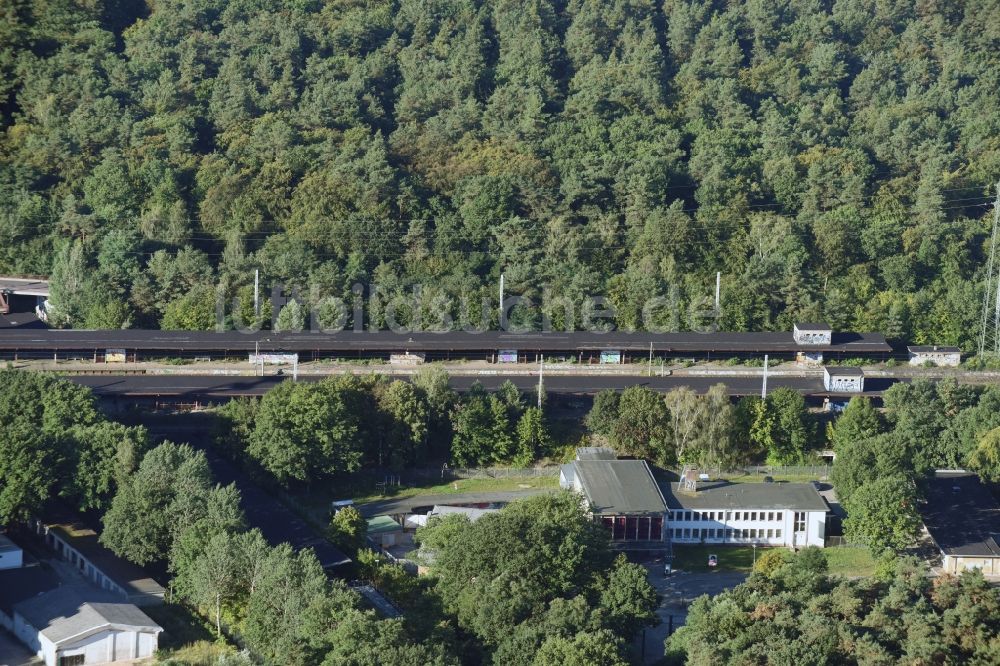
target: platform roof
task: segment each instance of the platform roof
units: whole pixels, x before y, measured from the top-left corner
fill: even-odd
[[[59,350],[72,351],[116,349],[151,351],[264,352],[329,352],[343,353],[376,352],[474,352],[507,349],[525,352],[598,352],[604,350],[631,352],[653,352],[663,354],[708,353],[793,353],[804,350],[833,352],[851,355],[890,353],[891,349],[883,335],[876,333],[834,333],[830,344],[801,345],[795,342],[792,332],[637,333],[616,331],[606,332],[431,332],[397,333],[385,331],[362,331],[279,333],[265,331],[253,333],[140,330],[74,330],[70,329],[20,330],[16,328],[0,331],[0,350]]]

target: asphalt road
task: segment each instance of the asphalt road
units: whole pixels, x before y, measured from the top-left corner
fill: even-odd
[[[75,375],[65,377],[71,381],[90,388],[99,396],[112,397],[157,397],[188,398],[192,400],[262,395],[282,381],[290,378],[286,376],[251,377],[175,375],[95,376],[87,375]],[[730,394],[735,396],[758,394],[761,388],[761,379],[756,377],[657,377],[589,375],[559,375],[544,377],[544,388],[547,393],[576,394],[593,394],[606,389],[621,390],[630,386],[642,385],[658,391],[666,392],[687,385],[701,394],[717,383],[725,383]],[[524,391],[534,390],[537,385],[537,378],[529,375],[497,375],[477,376],[455,375],[450,378],[451,385],[458,391],[466,391],[477,381],[487,390],[495,390],[507,379]],[[805,394],[825,395],[821,378],[771,376],[768,381],[769,390],[780,387],[788,387]],[[878,394],[896,380],[886,379],[871,379],[866,382],[867,394]],[[321,376],[306,375],[300,376],[299,381],[318,381]]]

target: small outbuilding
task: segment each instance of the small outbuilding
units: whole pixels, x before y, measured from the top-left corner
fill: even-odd
[[[942,567],[945,572],[955,574],[968,569],[980,569],[984,575],[1000,576],[1000,505],[976,475],[963,470],[938,470],[927,484],[926,503],[920,507],[926,529],[942,553]]]
[[[14,607],[14,633],[43,659],[47,666],[72,666],[134,660],[152,657],[158,648],[158,636],[163,630],[135,605],[127,603],[113,603],[81,602],[62,590],[54,590]]]
[[[826,391],[833,393],[862,393],[864,390],[864,374],[861,368],[853,367],[838,367],[824,366],[824,387]]]
[[[793,338],[796,344],[801,345],[832,345],[832,328],[826,323],[795,323],[793,326]]]
[[[403,533],[403,526],[398,523],[389,516],[382,515],[367,520],[367,538],[382,548],[387,548],[396,545]]]
[[[909,362],[910,366],[922,366],[929,363],[939,367],[956,367],[960,365],[961,361],[961,350],[957,347],[932,345],[934,346],[908,346]]]
[[[98,589],[74,575],[66,578],[51,567],[33,562],[20,568],[0,571],[0,626],[10,632],[49,666],[71,666],[136,660],[152,657],[157,649],[161,628],[134,604],[124,602],[112,591]]]

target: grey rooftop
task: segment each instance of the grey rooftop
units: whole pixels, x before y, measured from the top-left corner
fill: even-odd
[[[642,460],[598,460],[577,460],[572,464],[594,513],[607,515],[664,513],[666,509],[665,500],[646,462]]]
[[[828,505],[813,485],[802,483],[731,483],[722,481],[716,482],[699,483],[696,492],[678,491],[677,482],[663,485],[668,506],[673,509],[707,510],[724,509],[754,509],[808,511],[828,511]]]
[[[975,474],[961,471],[938,471],[927,483],[927,502],[921,508],[925,524],[930,534],[942,552],[948,555],[979,557],[1000,557],[1000,505]]]
[[[842,376],[859,377],[864,375],[863,370],[858,367],[836,366],[824,366],[824,371],[831,376]]]

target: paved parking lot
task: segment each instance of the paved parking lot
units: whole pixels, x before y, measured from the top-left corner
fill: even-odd
[[[643,663],[654,663],[663,656],[663,644],[669,633],[683,625],[686,619],[688,605],[696,598],[704,594],[715,595],[741,584],[748,575],[744,573],[722,572],[696,573],[677,572],[668,577],[663,575],[663,563],[658,561],[645,564],[649,572],[648,579],[663,598],[658,612],[661,622],[658,626],[646,630],[640,640],[639,650],[644,656]],[[643,652],[641,643],[643,639],[645,643]]]

